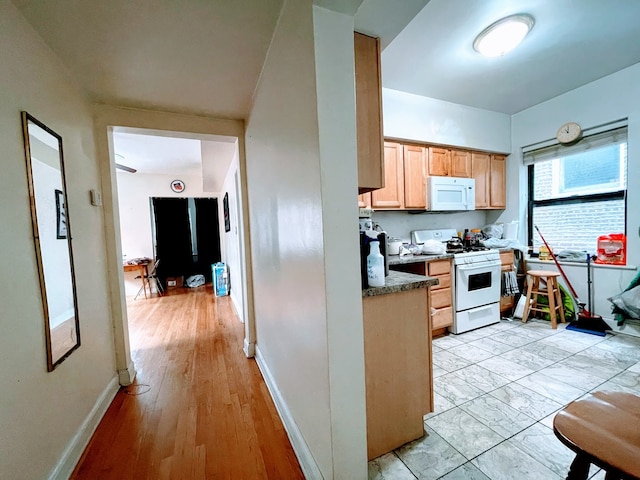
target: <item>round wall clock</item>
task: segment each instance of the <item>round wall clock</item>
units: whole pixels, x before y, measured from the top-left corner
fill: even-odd
[[[556,133],[556,137],[559,142],[564,144],[571,143],[577,140],[581,137],[582,133],[581,126],[574,122],[568,122],[561,126]]]
[[[183,192],[185,188],[185,183],[181,180],[173,180],[170,185],[171,188],[173,192],[179,193]]]

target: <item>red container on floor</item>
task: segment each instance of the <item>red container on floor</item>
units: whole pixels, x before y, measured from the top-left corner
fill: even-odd
[[[621,234],[611,234],[599,236],[597,242],[597,252],[593,263],[601,264],[622,265],[626,265],[626,239],[625,235],[620,233]]]

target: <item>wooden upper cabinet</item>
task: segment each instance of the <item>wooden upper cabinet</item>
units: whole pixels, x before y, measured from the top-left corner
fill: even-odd
[[[363,193],[384,187],[383,138],[380,49],[378,39],[354,32],[354,39],[356,112],[358,173],[358,181],[359,193]]]
[[[428,176],[443,176],[471,178],[471,151],[439,147],[429,147],[428,172]]]
[[[473,152],[472,157],[472,175],[476,183],[476,209],[502,209],[506,208],[506,156],[502,155]]]
[[[361,208],[371,208],[371,193],[369,192],[367,193],[358,195],[358,207]]]
[[[489,206],[490,180],[490,167],[491,155],[486,153],[474,152],[472,155],[472,176],[475,180],[475,209],[487,209]]]
[[[467,178],[471,178],[472,174],[471,161],[471,152],[464,150],[451,149],[451,167],[449,170],[449,176]]]
[[[426,176],[428,149],[423,146],[409,145],[404,145],[404,196],[405,208],[409,209],[414,208],[426,209]]]
[[[375,209],[393,209],[404,208],[404,179],[403,156],[403,145],[395,142],[384,142],[385,183],[385,187],[371,192],[371,207]]]
[[[448,176],[451,159],[451,152],[448,148],[434,147],[428,147],[429,151],[428,160],[428,176]]]
[[[501,209],[506,208],[506,156],[502,155],[491,155],[490,172],[490,208]]]

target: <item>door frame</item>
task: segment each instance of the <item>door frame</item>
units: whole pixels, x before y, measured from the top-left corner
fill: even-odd
[[[203,136],[219,136],[236,137],[238,141],[238,169],[240,176],[242,215],[241,227],[243,231],[242,240],[243,298],[245,322],[245,336],[243,348],[248,358],[254,356],[256,339],[252,279],[246,164],[244,137],[244,122],[240,120],[231,120],[202,116],[194,116],[163,112],[133,109],[103,105],[94,105],[94,129],[96,141],[96,152],[100,170],[100,179],[103,198],[103,209],[105,232],[108,291],[114,335],[114,345],[117,374],[121,385],[128,385],[133,382],[136,372],[131,356],[123,272],[121,262],[122,255],[120,239],[120,228],[117,184],[113,143],[113,130],[118,127],[146,129],[161,132],[176,132],[187,138],[199,138]]]

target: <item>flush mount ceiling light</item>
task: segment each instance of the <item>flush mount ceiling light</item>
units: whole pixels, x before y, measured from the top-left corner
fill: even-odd
[[[532,28],[534,24],[534,18],[527,14],[516,14],[499,20],[486,28],[477,36],[473,44],[474,49],[485,57],[495,57],[503,55],[516,47],[524,38]]]

